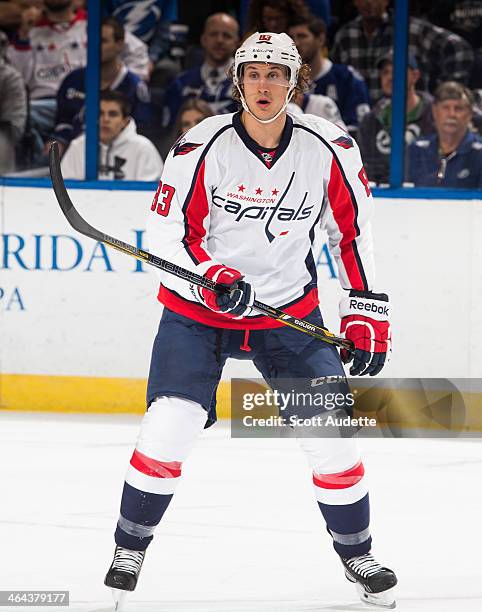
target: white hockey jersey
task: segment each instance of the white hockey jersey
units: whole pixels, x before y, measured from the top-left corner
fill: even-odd
[[[273,151],[263,148],[250,138],[241,121],[239,113],[208,118],[193,128],[173,146],[166,159],[163,173],[148,216],[147,231],[150,252],[201,275],[217,262],[239,270],[252,285],[259,301],[281,308],[298,317],[306,316],[318,303],[316,268],[312,248],[316,226],[325,227],[328,232],[330,249],[338,265],[341,284],[346,289],[368,290],[372,288],[374,271],[370,222],[373,201],[357,145],[344,131],[326,120],[310,115],[288,116],[279,146]],[[167,308],[203,323],[219,327],[251,329],[277,327],[279,323],[255,313],[241,320],[233,320],[209,310],[197,301],[193,289],[187,282],[162,272],[158,298]]]
[[[29,89],[31,99],[55,97],[60,84],[65,76],[75,69],[85,65],[87,56],[86,49],[87,45],[86,16],[85,11],[78,11],[70,23],[54,23],[44,17],[30,32],[30,45],[20,47],[12,46],[9,50],[9,60],[20,71]]]
[[[8,50],[8,57],[11,64],[21,73],[28,88],[32,99],[55,97],[62,81],[74,69],[85,66],[87,62],[87,15],[85,11],[79,9],[71,22],[55,23],[44,17],[30,32],[30,39],[29,44],[12,44]],[[148,78],[148,70],[149,58],[146,44],[126,30],[123,50],[121,55],[123,60],[129,69],[143,79]]]

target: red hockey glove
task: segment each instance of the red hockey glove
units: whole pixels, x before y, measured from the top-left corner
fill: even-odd
[[[348,364],[353,358],[353,364],[350,369],[350,375],[367,375],[374,376],[380,372],[384,365],[391,350],[391,331],[389,318],[391,307],[387,295],[361,291],[351,290],[348,297],[343,298],[340,303],[341,333],[355,344],[355,351],[353,355],[342,349],[340,354],[343,362]]]
[[[198,286],[198,294],[202,303],[215,312],[222,312],[233,318],[241,318],[247,316],[250,312],[255,299],[255,294],[250,284],[243,281],[243,275],[237,270],[218,264],[210,267],[206,272],[204,276],[214,282],[230,289],[230,293],[218,293]]]

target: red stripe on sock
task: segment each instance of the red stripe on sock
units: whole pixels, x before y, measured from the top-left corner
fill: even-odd
[[[313,474],[313,482],[315,486],[327,489],[343,489],[348,488],[358,483],[362,478],[364,474],[364,468],[362,463],[360,460],[354,467],[342,472],[331,474]]]
[[[149,476],[160,478],[175,478],[181,475],[182,462],[162,462],[149,457],[141,453],[136,449],[133,454],[130,463],[137,470]]]

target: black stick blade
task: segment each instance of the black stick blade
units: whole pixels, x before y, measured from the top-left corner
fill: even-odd
[[[71,226],[79,232],[96,240],[102,240],[104,235],[86,222],[80,215],[73,204],[65,187],[64,181],[61,170],[60,157],[58,143],[54,141],[51,145],[49,151],[49,169],[53,187],[56,197],[61,209]]]

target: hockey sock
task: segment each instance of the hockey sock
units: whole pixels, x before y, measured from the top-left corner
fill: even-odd
[[[181,476],[182,463],[187,456],[203,429],[207,418],[205,410],[198,403],[175,397],[160,397],[151,405],[143,420],[137,445],[130,462],[123,491],[119,518],[115,534],[115,540],[118,545],[133,550],[145,550],[152,540],[155,527],[159,523],[168,507]]]
[[[368,552],[371,547],[371,538],[369,528],[370,517],[369,496],[364,479],[364,469],[361,461],[350,469],[335,473],[327,474],[313,473],[313,482],[318,505],[326,522],[327,528],[333,539],[333,545],[337,553],[344,558],[349,558],[362,555]]]
[[[371,538],[369,529],[370,513],[368,489],[362,464],[356,442],[352,439],[308,438],[299,438],[298,442],[305,453],[313,471],[313,481],[315,496],[320,510],[326,522],[327,528],[332,537],[335,550],[342,557],[349,558],[367,553],[371,547]]]
[[[164,462],[160,462],[147,457],[135,450],[132,457],[122,496],[120,514],[115,534],[115,540],[118,545],[133,550],[145,550],[153,538],[154,529],[160,521],[172,499],[174,491],[181,474],[181,464],[173,461],[174,465]],[[138,486],[131,486],[133,482]]]

